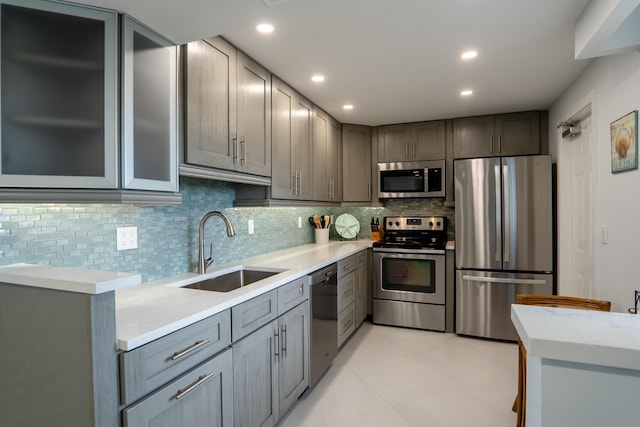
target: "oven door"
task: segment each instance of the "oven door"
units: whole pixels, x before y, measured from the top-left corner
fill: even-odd
[[[445,304],[445,254],[396,253],[379,251],[373,253],[374,267],[374,290],[373,297],[379,299],[436,304]]]

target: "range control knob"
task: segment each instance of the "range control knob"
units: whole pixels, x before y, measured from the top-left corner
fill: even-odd
[[[431,227],[433,227],[433,223],[431,220],[429,223],[430,228]]]
[[[390,220],[388,223],[388,227],[389,225],[391,227],[393,224],[392,220],[391,222]]]
[[[441,222],[438,221],[436,224],[439,228],[441,226]]]
[[[396,221],[395,224],[398,228],[400,225],[399,221]]]

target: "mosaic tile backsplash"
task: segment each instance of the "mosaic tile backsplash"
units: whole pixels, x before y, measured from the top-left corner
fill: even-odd
[[[160,279],[196,270],[198,255],[198,229],[201,218],[209,211],[218,210],[226,214],[234,225],[236,236],[229,238],[222,220],[214,217],[207,222],[205,231],[206,253],[208,257],[210,241],[214,243],[214,266],[262,254],[314,242],[314,233],[307,220],[315,213],[337,216],[347,212],[358,218],[361,224],[360,239],[370,239],[370,217],[378,217],[382,223],[383,216],[400,214],[413,215],[436,215],[447,216],[449,220],[448,238],[454,239],[454,209],[443,205],[443,199],[400,199],[387,201],[384,207],[313,208],[307,207],[234,208],[235,184],[181,177],[180,190],[183,195],[183,204],[178,206],[146,206],[103,204],[0,204],[0,265],[19,263],[47,264],[57,266],[140,273],[145,281]],[[138,227],[138,249],[116,251],[116,231],[116,227]],[[251,218],[254,222],[255,234],[248,234],[247,223]],[[302,216],[303,228],[297,228],[297,218]],[[331,228],[331,239],[338,239],[337,233]]]

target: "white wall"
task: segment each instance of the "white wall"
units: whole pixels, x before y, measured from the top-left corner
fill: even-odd
[[[558,163],[558,176],[564,173],[562,152],[560,130],[555,127],[562,120],[570,117],[577,112],[576,108],[588,101],[592,101],[592,141],[594,145],[594,193],[593,226],[594,258],[594,297],[611,301],[613,311],[625,311],[633,305],[633,289],[640,289],[640,169],[612,175],[611,168],[610,123],[620,117],[634,110],[640,110],[640,51],[634,51],[596,59],[553,105],[549,113],[550,151]],[[604,246],[600,240],[600,227],[607,224],[609,232],[609,244]],[[566,241],[567,229],[559,230],[559,241]],[[563,260],[560,255],[558,270],[562,270]],[[559,193],[559,204],[567,202]],[[559,274],[559,280],[563,280],[563,274]]]

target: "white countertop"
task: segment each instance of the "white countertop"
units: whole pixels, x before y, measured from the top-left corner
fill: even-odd
[[[134,285],[141,284],[141,276],[136,274],[112,272],[74,268],[69,268],[19,263],[0,267],[0,282],[5,283],[88,294],[99,294]]]
[[[512,321],[527,351],[527,356],[591,364],[603,366],[640,370],[640,315],[621,313],[521,305],[513,304],[511,311]]]
[[[353,241],[333,241],[327,244],[311,244],[262,255],[215,267],[205,275],[189,273],[116,291],[116,326],[117,348],[123,350],[131,350],[158,338],[269,291],[368,247],[372,245],[371,240],[357,240]],[[281,269],[285,271],[233,291],[224,293],[181,288],[182,286],[236,270],[241,267],[255,267]]]

